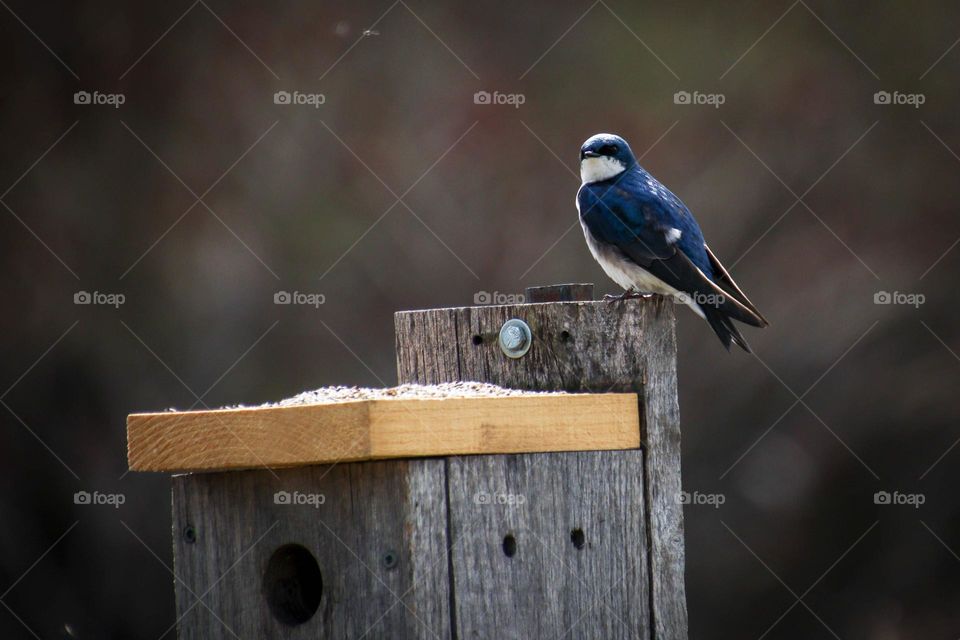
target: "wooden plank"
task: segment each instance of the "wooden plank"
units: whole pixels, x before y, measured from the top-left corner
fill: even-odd
[[[448,469],[453,572],[458,638],[526,639],[531,638],[584,638],[625,639],[648,638],[650,628],[643,476],[636,471],[644,465],[642,451],[591,452],[550,455],[524,455],[451,459]],[[507,555],[503,542],[511,535],[516,545],[512,558]]]
[[[422,456],[620,449],[640,448],[636,394],[606,394],[602,396],[572,394],[510,397],[407,401],[391,400],[374,402],[370,414],[370,457],[418,457]]]
[[[181,640],[253,638],[425,638],[450,637],[450,597],[448,585],[444,460],[424,459],[334,465],[285,469],[278,476],[267,470],[176,476],[173,480],[173,515],[178,629]],[[267,572],[271,557],[280,547],[290,544],[301,545],[315,559],[323,582],[317,610],[307,621],[293,626],[280,620],[266,600],[277,574]],[[283,491],[300,496],[323,496],[310,503],[276,503],[275,494]],[[289,574],[283,593],[298,601]],[[303,572],[294,574],[301,584],[308,581]]]
[[[259,467],[273,468],[353,460],[491,453],[624,449],[639,447],[639,416],[635,394],[533,394],[524,396],[367,400],[328,404],[173,413],[134,414],[128,417],[128,456],[130,469],[141,471],[217,470]]]
[[[639,397],[645,464],[634,463],[632,473],[644,479],[647,509],[637,515],[646,518],[646,539],[624,542],[624,562],[647,562],[652,634],[656,638],[687,638],[687,621],[685,597],[682,510],[676,499],[680,489],[680,432],[676,382],[676,342],[673,304],[658,296],[646,299],[617,302],[588,302],[443,309],[396,313],[398,373],[400,382],[438,383],[461,380],[489,382],[511,388],[579,392],[636,392]],[[522,318],[531,328],[535,340],[528,354],[517,360],[504,357],[495,342],[501,326],[509,318]],[[570,454],[549,454],[534,457],[563,469]],[[501,466],[505,478],[510,458],[491,458],[488,464]],[[606,481],[602,473],[581,478],[589,486]],[[486,458],[465,459],[467,465],[487,464]],[[525,623],[517,620],[511,630],[522,630]],[[576,476],[577,469],[566,466],[567,472]],[[467,631],[457,619],[456,625],[463,633]],[[615,455],[630,458],[625,452]],[[558,493],[555,500],[566,499]]]
[[[369,404],[359,402],[330,405],[264,409],[249,409],[131,414],[127,420],[128,462],[131,471],[180,471],[293,466],[313,460],[317,463],[356,460],[365,457],[370,450],[369,435]]]
[[[687,638],[688,630],[684,575],[685,555],[682,505],[678,499],[682,492],[681,475],[681,435],[677,383],[675,322],[671,311],[670,322],[651,324],[646,337],[651,343],[665,346],[644,353],[643,370],[644,387],[641,410],[645,427],[644,446],[646,457],[646,484],[650,518],[648,525],[651,534],[651,578],[656,638]],[[673,306],[673,302],[661,297],[662,303]]]

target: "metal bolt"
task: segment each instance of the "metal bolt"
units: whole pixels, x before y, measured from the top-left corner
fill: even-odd
[[[499,333],[498,342],[501,349],[506,356],[512,358],[519,358],[527,353],[532,343],[532,333],[529,327],[523,320],[517,319],[509,319],[502,327]]]

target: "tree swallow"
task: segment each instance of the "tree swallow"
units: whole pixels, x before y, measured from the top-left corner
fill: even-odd
[[[654,293],[671,296],[683,302],[708,322],[726,348],[735,343],[749,353],[750,348],[732,320],[736,320],[755,327],[764,327],[769,324],[740,289],[727,271],[705,243],[701,230],[688,208],[671,192],[639,165],[627,142],[616,134],[597,134],[587,140],[580,149],[580,169],[582,181],[576,200],[580,220],[589,249],[607,275],[625,290],[619,299]]]

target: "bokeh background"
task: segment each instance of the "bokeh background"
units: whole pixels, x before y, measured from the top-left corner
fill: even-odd
[[[616,291],[586,250],[574,207],[579,144],[596,131],[617,131],[629,140],[644,164],[694,210],[711,245],[772,324],[746,333],[757,354],[725,353],[707,325],[679,309],[679,365],[685,489],[715,503],[686,506],[687,582],[691,638],[956,638],[960,632],[960,446],[960,335],[955,275],[960,264],[959,8],[955,3],[703,2],[485,3],[357,2],[32,3],[10,0],[0,9],[3,61],[0,243],[3,349],[0,370],[3,487],[0,491],[0,637],[173,638],[169,478],[125,473],[125,415],[134,411],[272,401],[322,384],[387,385],[396,383],[392,321],[394,310],[472,304],[478,292],[521,293],[526,285],[595,281],[599,293]],[[123,495],[120,508],[74,504],[78,490]],[[278,291],[324,294],[321,307],[273,304]],[[124,295],[122,306],[74,304],[80,291]],[[274,103],[277,91],[323,96],[323,105]],[[478,90],[523,97],[520,105],[474,103]],[[679,91],[702,96],[723,104],[676,104]],[[882,491],[922,505],[876,504]],[[893,304],[875,304],[877,292],[899,292]],[[107,104],[75,104],[80,90]],[[876,103],[882,90],[905,104]]]

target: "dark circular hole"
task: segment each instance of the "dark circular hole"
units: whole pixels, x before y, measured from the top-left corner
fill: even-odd
[[[197,539],[197,535],[195,527],[191,525],[187,525],[183,528],[182,535],[184,540],[188,543],[195,543]]]
[[[395,568],[399,561],[399,559],[395,551],[391,550],[384,553],[382,560],[384,568],[389,570]]]
[[[585,536],[582,530],[578,528],[572,530],[570,537],[572,543],[577,550],[582,550],[585,545]]]
[[[516,554],[517,548],[517,543],[515,537],[511,534],[509,534],[504,537],[502,544],[502,548],[504,553],[508,558],[512,558]]]
[[[481,345],[483,342],[483,338],[482,336],[478,334],[479,335],[474,335],[472,339],[472,343],[475,345]]]
[[[263,579],[262,592],[274,617],[282,623],[292,626],[303,624],[309,620],[318,609],[323,589],[322,575],[316,559],[305,547],[297,544],[286,544],[275,550],[269,560]]]
[[[571,334],[567,331],[565,330],[560,333],[560,338],[562,342],[569,342],[572,338]]]

